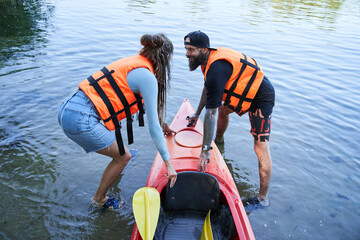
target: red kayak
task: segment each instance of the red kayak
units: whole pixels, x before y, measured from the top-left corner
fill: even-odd
[[[229,170],[222,156],[214,142],[212,142],[211,158],[205,173],[197,172],[199,156],[201,151],[203,126],[202,122],[199,120],[195,127],[187,127],[188,122],[185,118],[195,112],[189,101],[185,99],[169,127],[177,133],[174,135],[168,136],[166,140],[172,163],[178,174],[177,180],[174,187],[170,188],[167,179],[163,176],[167,173],[161,156],[157,152],[145,187],[151,187],[157,189],[160,194],[161,202],[160,216],[159,217],[154,239],[200,239],[201,233],[207,213],[211,210],[211,226],[214,239],[255,239],[253,232],[236,186]],[[135,240],[142,239],[135,223],[131,239]]]

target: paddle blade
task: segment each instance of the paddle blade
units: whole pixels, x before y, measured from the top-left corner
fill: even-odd
[[[210,209],[206,217],[202,231],[201,238],[201,240],[213,240],[213,236],[211,227],[210,216],[211,211]]]
[[[133,200],[133,211],[137,227],[143,240],[148,240],[153,239],[157,224],[160,210],[160,196],[158,191],[154,188],[144,187],[139,189],[134,193]]]

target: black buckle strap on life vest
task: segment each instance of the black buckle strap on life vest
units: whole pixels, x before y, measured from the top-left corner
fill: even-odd
[[[86,79],[90,82],[90,85],[94,87],[94,88],[105,104],[108,110],[111,115],[115,114],[115,111],[109,99],[103,90],[98,83],[99,79],[96,80],[91,76]],[[125,153],[124,145],[121,136],[121,131],[120,133],[121,126],[117,118],[113,118],[112,120],[115,126],[115,130],[116,138],[120,155],[124,155]]]
[[[137,100],[138,107],[139,111],[139,117],[138,122],[139,120],[139,126],[143,127],[144,125],[144,113],[145,113],[142,101],[142,96],[141,98],[140,94],[134,94]]]
[[[126,116],[127,122],[127,127],[128,143],[129,145],[133,143],[133,139],[132,120],[131,113],[129,104],[123,93],[120,88],[117,84],[115,80],[112,76],[108,69],[105,66],[104,68],[100,70],[103,72],[107,79],[109,83],[113,89],[120,100],[124,108]]]
[[[259,67],[254,59],[253,60],[255,63],[255,65],[248,61],[246,60],[248,59],[241,59],[240,61],[245,64],[252,67],[253,68],[258,69],[256,70],[260,70],[260,67]]]
[[[126,110],[124,109],[123,109],[119,111],[114,113],[114,114],[111,115],[107,118],[102,121],[107,122],[113,119],[114,118],[115,118],[120,114]],[[136,104],[137,104],[137,101],[132,102],[129,106],[130,108]]]
[[[251,67],[255,68],[255,70],[245,88],[242,94],[242,97],[239,102],[236,108],[235,107],[235,112],[239,112],[240,111],[242,107],[242,103],[243,103],[250,89],[256,78],[257,74],[260,69],[255,61],[254,61],[256,65],[253,64],[247,61],[246,57],[244,62],[244,59],[243,62],[244,66],[245,64]],[[251,98],[251,100],[250,103],[252,100]]]
[[[101,80],[107,77],[107,76],[112,74],[113,72],[114,74],[114,70],[111,71],[107,73],[109,74],[104,74],[104,75],[97,79],[92,82],[90,82],[90,86],[92,86],[97,83]]]
[[[240,111],[242,107],[242,103],[243,103],[245,99],[245,95],[246,97],[255,79],[258,72],[258,70],[256,69],[253,74],[250,80],[246,86],[244,91],[243,92],[242,97],[239,102],[236,108],[235,107],[235,112],[239,112]],[[252,99],[251,100],[252,102]]]
[[[239,80],[247,65],[245,64],[243,64],[241,69],[237,78],[233,83],[229,90],[224,92],[227,92],[227,96],[225,100],[224,104],[230,106],[229,103],[230,105],[230,98],[233,96],[237,97],[239,96],[235,96],[235,95],[234,91],[237,85]],[[246,55],[243,54],[246,60],[246,57],[247,59]],[[240,61],[242,60],[241,58]],[[237,95],[239,94],[235,94]]]
[[[251,102],[253,100],[249,98],[248,98],[236,93],[232,92],[231,95],[239,99],[242,99],[247,102]],[[230,91],[225,89],[224,91],[225,93],[229,93]],[[229,105],[228,107],[234,110],[236,108],[231,108],[233,107]]]
[[[121,130],[121,125],[119,128],[115,128],[115,133],[116,139],[118,146],[119,152],[121,156],[125,154],[125,150],[122,138],[120,128]]]
[[[224,90],[227,94],[224,105],[225,104],[229,106],[230,106],[230,98],[233,96],[239,99],[237,106],[232,108],[235,112],[239,112],[241,109],[244,101],[250,102],[254,99],[250,99],[246,97],[250,89],[256,78],[257,74],[260,69],[257,64],[255,60],[254,59],[255,65],[250,62],[247,60],[247,56],[243,53],[244,59],[240,59],[240,62],[243,63],[242,67],[238,76],[228,91]],[[242,94],[241,95],[234,93],[234,91],[242,74],[247,66],[254,68],[255,68],[255,70],[251,78],[247,84]]]

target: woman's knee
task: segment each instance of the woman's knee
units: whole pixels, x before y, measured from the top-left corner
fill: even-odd
[[[114,141],[110,146],[104,149],[98,151],[96,152],[107,156],[112,158],[113,159],[117,162],[128,163],[131,157],[131,153],[130,152],[126,146],[124,146],[125,154],[121,155],[116,141]]]
[[[128,164],[128,162],[129,162],[131,158],[131,154],[128,149],[126,149],[125,154],[121,155],[119,154],[115,154],[115,156],[113,156],[113,158],[116,162],[124,164]]]

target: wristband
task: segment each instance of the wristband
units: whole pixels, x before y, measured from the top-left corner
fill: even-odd
[[[214,148],[210,147],[212,146],[207,145],[203,145],[202,148],[203,151],[208,151]]]

